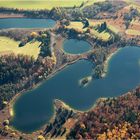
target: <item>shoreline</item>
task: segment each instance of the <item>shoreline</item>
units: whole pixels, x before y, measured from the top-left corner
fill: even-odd
[[[53,120],[56,116],[56,109],[60,107],[58,106],[56,106],[55,102],[58,101],[59,101],[60,105],[62,105],[64,108],[71,109],[75,112],[78,113],[86,113],[91,110],[95,108],[93,107],[96,107],[98,104],[99,103],[103,100],[105,100],[108,98],[102,97],[100,98],[98,98],[89,109],[81,111],[75,109],[68,104],[58,99],[56,99],[52,102],[54,102],[53,107],[54,105],[54,109],[52,117],[51,117],[49,122],[44,124],[41,128],[30,133],[29,135],[32,135],[34,133],[35,135],[40,131],[44,130],[45,126]],[[60,71],[64,69],[68,66],[72,64],[81,59],[84,59],[81,57],[77,58],[76,60],[69,62],[66,63],[62,65],[62,66],[55,70],[49,75],[48,76],[46,79],[36,85],[30,89],[26,91],[26,90],[22,92],[28,92],[29,90],[33,90],[39,86],[45,81],[48,80],[54,76]],[[106,60],[104,62],[105,71],[107,72],[108,70],[108,66],[109,62],[111,59],[121,48],[114,48],[108,55]],[[13,99],[11,102],[11,104],[9,106],[9,111],[13,112],[12,113],[12,114],[9,112],[10,113],[10,117],[13,117],[14,115],[13,107],[13,103],[18,99],[18,97],[22,96],[21,94],[17,94]],[[20,130],[15,129],[12,127],[10,127],[11,129],[20,132],[18,133],[23,133],[19,131]],[[25,132],[24,134],[26,134]]]
[[[102,100],[106,100],[108,98],[102,97],[100,98],[98,98],[89,109],[81,111],[75,109],[68,104],[58,99],[54,100],[54,105],[53,103],[54,109],[53,114],[49,121],[43,125],[40,129],[34,131],[28,134],[28,133],[21,132],[21,131],[14,128],[15,127],[10,126],[11,131],[15,131],[16,132],[20,135],[23,134],[27,135],[27,137],[32,135],[36,136],[45,129],[46,125],[50,123],[56,116],[56,109],[60,107],[58,106],[56,106],[55,102],[58,101],[59,101],[61,106],[67,109],[71,109],[76,113],[86,113],[91,110],[95,108]],[[15,95],[11,102],[8,104],[9,109],[10,119],[14,116],[14,110],[13,105],[18,98],[18,97],[22,96],[23,91],[24,92],[28,92],[29,90],[33,90],[39,86],[45,81],[48,80],[60,71],[66,68],[70,65],[76,62],[81,59],[85,59],[83,57],[79,57],[74,60],[70,62],[68,62],[62,65],[58,68],[53,71],[46,79],[38,83],[38,84],[31,88],[32,89],[22,91],[22,93],[17,93],[19,94]],[[114,48],[108,55],[106,60],[105,60],[103,64],[104,64],[107,72],[107,70],[110,59],[122,48]],[[12,115],[11,113],[12,111]]]
[[[0,19],[15,18],[24,18],[26,17],[22,14],[9,14],[1,13],[0,15]]]
[[[26,95],[26,92],[30,91],[35,89],[45,82],[47,80],[48,80],[54,76],[60,71],[64,69],[70,65],[71,65],[77,61],[81,59],[85,59],[86,58],[79,57],[75,60],[70,62],[68,62],[64,64],[60,67],[55,70],[49,75],[48,76],[46,79],[40,82],[36,85],[27,90],[24,90],[20,93],[19,93],[13,97],[13,98],[10,102],[8,106],[9,114],[10,121],[14,116],[15,112],[14,111],[14,104],[17,99],[25,93]],[[63,107],[67,106],[67,108],[71,109],[76,112],[84,113],[85,111],[85,113],[92,109],[97,105],[98,101],[99,100],[103,98],[99,98],[100,99],[96,99],[98,100],[94,102],[92,106],[90,106],[92,107],[87,110],[80,111],[75,109],[69,105],[60,100],[60,101],[62,105],[66,105]],[[109,54],[105,62],[104,61],[105,70],[103,70],[107,72],[108,63],[112,57],[118,50],[116,47],[114,51],[113,49],[113,52]],[[57,108],[54,103],[53,107],[54,106],[53,116],[51,117],[49,122],[48,123],[52,121],[50,120],[54,120],[52,119],[55,118],[56,114],[55,115],[56,109]],[[41,129],[45,127],[47,123],[46,123],[41,127],[41,128],[30,133],[30,134],[34,133],[38,133],[36,132],[43,130]],[[17,131],[21,133],[23,133],[16,129],[11,126],[10,127],[11,129]],[[55,99],[58,100],[60,99]],[[55,103],[55,100],[54,101]]]
[[[4,119],[12,120],[15,114],[14,108],[14,104],[18,98],[30,91],[35,89],[42,84],[47,80],[48,80],[54,76],[60,71],[72,64],[83,58],[82,56],[77,55],[77,57],[73,57],[73,59],[70,59],[72,60],[65,62],[67,63],[62,64],[58,67],[54,68],[50,74],[48,75],[46,79],[44,79],[35,85],[27,89],[23,89],[21,92],[17,93],[7,105],[5,109],[0,111],[1,115],[3,110],[4,112],[4,118],[1,118],[0,120],[2,123]],[[28,134],[27,133],[28,136],[27,137],[31,135],[33,135],[37,136],[39,131],[40,133],[45,127],[52,119],[55,115],[55,109],[54,112],[51,118],[50,117],[50,121],[49,121],[43,125],[42,126],[42,127],[37,130],[34,131]],[[27,134],[23,132],[17,129],[10,125],[9,128],[12,130],[10,131],[15,131],[19,136],[23,134],[21,133]],[[59,47],[60,48],[61,46],[61,42],[60,42],[57,47],[57,48]],[[63,42],[63,39],[62,40]]]
[[[109,54],[103,64],[103,69],[104,69],[102,74],[101,75],[102,78],[105,78],[107,74],[108,70],[108,66],[110,61],[112,58],[121,48],[114,48],[114,50],[110,53]]]
[[[82,58],[77,58],[77,59],[71,62],[68,62],[64,64],[59,68],[55,70],[49,75],[48,76],[46,79],[40,82],[36,85],[27,90],[24,90],[19,93],[16,94],[10,102],[9,102],[7,107],[8,111],[6,116],[8,117],[6,118],[11,118],[8,120],[11,120],[14,116],[15,112],[14,111],[14,104],[18,98],[24,94],[26,94],[26,92],[28,92],[37,88],[47,80],[48,80],[54,76],[60,71],[64,69],[70,65],[71,65],[77,61],[81,59]],[[42,127],[42,128],[34,131],[29,134],[35,133],[42,130],[43,127],[44,128],[47,123],[45,123]],[[21,133],[23,133],[18,130],[11,126],[10,127],[11,129],[19,132]],[[50,120],[51,121],[52,119],[52,117],[53,119],[55,115],[55,111],[54,109],[54,113]],[[67,104],[65,105],[70,107],[68,108],[72,108],[68,105]],[[64,102],[62,101],[61,101],[62,103]],[[73,107],[72,109],[74,110]],[[58,98],[57,100],[59,100]]]

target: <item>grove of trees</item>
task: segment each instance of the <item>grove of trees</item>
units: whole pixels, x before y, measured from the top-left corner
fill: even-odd
[[[5,102],[11,100],[14,95],[20,92],[28,89],[32,87],[36,84],[43,79],[47,78],[46,77],[51,71],[53,67],[54,63],[52,59],[46,57],[42,59],[43,58],[37,58],[39,59],[35,60],[31,57],[22,55],[17,55],[17,56],[13,54],[8,54],[10,55],[4,55],[0,56],[0,109],[1,109],[5,106]]]
[[[139,114],[140,108],[140,88],[138,87],[137,89],[130,92],[122,96],[116,98],[112,98],[102,99],[98,101],[96,106],[91,110],[87,112],[85,112],[82,116],[77,122],[74,128],[71,128],[71,132],[67,135],[67,139],[97,139],[101,140],[112,139],[140,139],[140,112]]]

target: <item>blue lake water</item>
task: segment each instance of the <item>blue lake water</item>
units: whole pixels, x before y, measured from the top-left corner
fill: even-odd
[[[56,23],[57,22],[51,19],[38,19],[22,18],[7,18],[5,19],[0,19],[0,29],[15,28],[50,28],[55,26]]]
[[[140,82],[140,48],[136,47],[127,47],[118,51],[112,58],[109,63],[108,67],[108,71],[106,77],[102,79],[97,80],[93,80],[87,87],[80,87],[78,83],[80,79],[91,74],[93,65],[87,60],[81,60],[67,67],[58,73],[53,77],[41,84],[40,86],[33,90],[23,94],[18,98],[13,107],[15,115],[14,116],[11,123],[15,128],[24,132],[31,132],[38,129],[42,126],[49,121],[53,114],[53,99],[59,99],[63,101],[67,104],[76,109],[81,110],[86,110],[93,106],[96,100],[101,97],[115,97],[123,94],[136,87]]]
[[[91,48],[90,44],[87,42],[82,40],[72,39],[68,39],[70,40],[66,39],[63,44],[63,48],[65,52],[72,54],[79,54],[84,53],[90,50]]]

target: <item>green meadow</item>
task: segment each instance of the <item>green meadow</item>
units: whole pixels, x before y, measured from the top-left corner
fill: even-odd
[[[36,41],[36,42],[31,43],[27,43],[26,45],[22,47],[18,47],[19,43],[19,42],[14,41],[14,40],[7,37],[0,36],[0,55],[3,54],[12,53],[17,54],[21,54],[25,55],[32,56],[36,59],[38,57],[40,50],[39,46],[40,44],[40,43]]]
[[[88,1],[86,0],[65,0],[67,1],[63,0],[44,0],[46,1],[32,0],[28,1],[26,0],[22,1],[22,0],[21,1],[17,0],[18,1],[12,0],[8,0],[10,1],[5,0],[7,1],[0,1],[0,7],[14,8],[23,9],[27,9],[31,10],[38,9],[49,9],[49,10],[53,8],[54,7],[67,7],[80,6],[82,3]]]

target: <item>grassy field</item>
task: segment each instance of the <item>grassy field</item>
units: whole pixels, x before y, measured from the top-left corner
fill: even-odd
[[[100,33],[99,32],[95,30],[91,30],[91,34],[96,36],[98,38],[104,41],[108,41],[110,37],[110,34],[109,33],[104,31]]]
[[[116,27],[112,25],[108,25],[108,28],[113,31],[113,32],[117,34],[118,32],[119,34],[119,29]]]
[[[40,1],[38,0],[20,0],[22,1],[18,0],[11,0],[7,1],[9,0],[2,1],[4,0],[0,1],[0,7],[16,8],[21,9],[31,9],[29,10],[36,9],[49,9],[49,10],[53,8],[54,7],[67,7],[80,6],[81,4],[82,3],[88,0],[43,0],[45,1],[41,0]],[[93,1],[95,0],[91,0]]]
[[[140,4],[139,0],[123,0],[129,4],[132,4],[140,6]]]
[[[40,43],[38,42],[31,43],[27,43],[26,45],[22,47],[18,47],[19,42],[17,42],[7,37],[4,37],[0,36],[0,51],[1,55],[3,52],[4,54],[7,53],[12,53],[12,52],[16,54],[22,54],[32,56],[36,59],[37,58],[40,51],[40,47],[39,49],[38,47]]]
[[[83,23],[81,22],[70,22],[70,26],[69,24],[68,28],[75,28],[82,31],[83,25]]]
[[[96,2],[102,2],[106,0],[0,0],[0,7],[14,8],[23,9],[27,9],[31,10],[36,9],[49,9],[49,10],[53,8],[54,7],[67,7],[80,6],[84,1],[84,6],[81,8],[83,8],[90,5],[94,4]],[[131,0],[123,0],[132,6],[135,7],[137,7],[139,11],[140,9],[140,5],[137,4],[139,3]]]
[[[81,8],[83,8],[90,5],[94,4],[96,2],[102,2],[106,0],[0,0],[0,7],[14,8],[23,9],[27,9],[31,10],[36,9],[49,9],[49,10],[53,8],[54,7],[67,7],[80,6],[84,1],[84,6]]]
[[[109,29],[116,33],[120,32],[119,31],[116,27],[107,23]],[[96,20],[98,21],[89,20],[90,24],[90,25],[95,26],[98,24],[104,23],[102,22],[104,21],[100,21]]]
[[[82,8],[87,7],[85,6],[89,6],[97,2],[104,2],[106,0],[87,0]]]
[[[83,27],[83,23],[82,22],[78,22],[74,21],[73,23],[72,21],[68,27],[69,28],[76,28],[80,30],[84,30],[82,29]],[[99,21],[95,21],[89,20],[90,27],[91,26],[96,26],[97,24],[101,24],[103,22]]]
[[[140,36],[140,32],[137,30],[128,29],[127,31],[126,29],[126,34],[131,35],[133,35],[138,36],[136,35]]]
[[[109,39],[110,35],[108,32],[102,32],[100,33],[94,29],[92,29],[90,30],[92,35],[97,37],[98,38],[103,40],[106,41]],[[69,26],[66,28],[73,28],[78,30],[82,32],[88,30],[85,28],[86,29],[81,29],[83,28],[83,24],[80,22],[71,22]],[[100,22],[94,22],[90,21],[89,24],[90,22],[90,26],[97,26],[95,25],[102,23]]]
[[[131,25],[135,25],[140,26],[140,21],[136,20],[132,20],[131,23]]]

